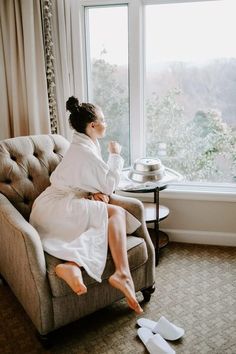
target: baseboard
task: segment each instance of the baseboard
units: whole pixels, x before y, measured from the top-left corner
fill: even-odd
[[[169,236],[170,241],[180,242],[187,243],[192,243],[203,244],[214,245],[231,246],[236,247],[236,234],[234,233],[226,233],[220,232],[204,231],[192,230],[170,229],[165,229],[161,228],[162,231],[166,232]]]

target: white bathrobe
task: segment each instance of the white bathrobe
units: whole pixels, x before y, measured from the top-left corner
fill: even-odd
[[[117,154],[110,154],[107,164],[102,160],[99,143],[94,143],[89,137],[84,134],[74,132],[72,143],[59,165],[55,169],[50,178],[51,185],[35,200],[30,217],[30,222],[37,230],[40,236],[44,250],[50,254],[63,260],[72,261],[83,267],[91,277],[100,282],[103,271],[106,263],[108,244],[108,218],[107,207],[104,202],[90,200],[85,198],[91,193],[101,192],[110,196],[118,185],[121,171],[123,167],[123,160],[121,156]],[[126,211],[126,219],[127,233],[132,233],[140,226],[140,222],[133,216]]]

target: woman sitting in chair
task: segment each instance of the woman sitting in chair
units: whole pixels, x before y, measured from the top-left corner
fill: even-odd
[[[106,130],[106,125],[103,114],[100,108],[92,104],[79,102],[75,97],[70,97],[65,106],[70,112],[69,122],[74,131],[72,142],[61,162],[55,169],[50,178],[51,185],[35,200],[30,217],[30,222],[37,230],[41,238],[44,250],[48,253],[65,261],[55,267],[55,273],[61,278],[79,295],[86,293],[87,289],[82,279],[81,267],[83,267],[90,276],[99,282],[106,264],[108,245],[115,265],[115,272],[109,278],[110,285],[120,290],[126,298],[129,306],[138,314],[143,311],[136,298],[134,286],[129,267],[126,245],[126,234],[134,232],[140,225],[139,221],[121,207],[109,204],[109,196],[113,193],[119,182],[120,175],[123,165],[123,160],[120,155],[121,147],[117,142],[113,141],[108,144],[109,156],[107,164],[102,160],[98,139],[103,138]]]

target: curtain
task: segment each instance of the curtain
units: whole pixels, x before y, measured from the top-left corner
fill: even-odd
[[[78,0],[52,0],[52,28],[53,48],[55,60],[54,61],[56,92],[56,96],[58,120],[58,132],[70,140],[72,132],[69,126],[68,119],[68,113],[65,108],[66,102],[69,96],[73,95],[82,100],[84,99],[83,84],[83,76],[81,72],[82,50],[79,38],[81,29],[79,19],[80,13]]]
[[[40,1],[36,0],[0,0],[0,87],[1,91],[0,100],[0,139],[10,138],[16,136],[34,134],[50,133],[50,122],[48,105],[47,86],[44,55]]]

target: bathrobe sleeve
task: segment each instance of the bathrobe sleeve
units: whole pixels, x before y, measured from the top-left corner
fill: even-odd
[[[83,159],[83,166],[80,170],[80,177],[83,184],[82,188],[93,193],[100,192],[109,195],[111,195],[119,184],[120,176],[123,167],[124,161],[120,155],[116,154],[110,154],[108,160],[107,164],[99,157],[93,154],[88,154],[91,155]]]
[[[116,154],[110,154],[108,160],[107,164],[107,168],[102,172],[99,168],[98,173],[98,179],[101,186],[101,192],[109,195],[113,193],[117,187],[119,183],[120,179],[120,174],[121,174],[124,163],[123,159],[120,155]]]

